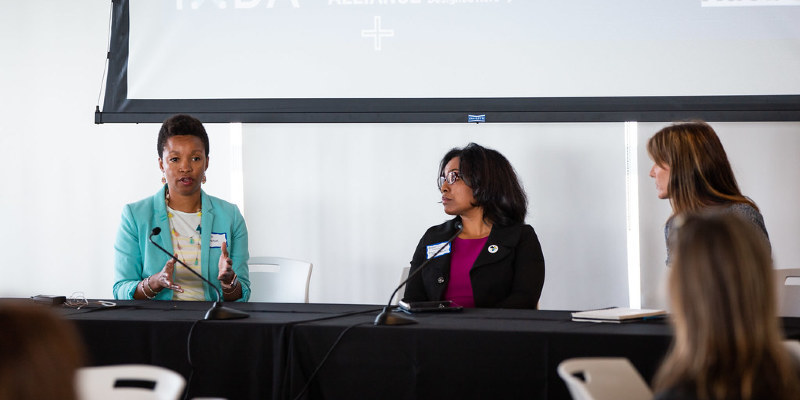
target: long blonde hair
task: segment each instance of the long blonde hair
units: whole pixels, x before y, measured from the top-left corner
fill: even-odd
[[[688,384],[684,387],[694,388],[698,399],[750,399],[767,395],[774,399],[800,399],[800,385],[797,368],[787,354],[782,342],[782,333],[776,309],[775,288],[770,250],[752,226],[734,214],[707,213],[677,216],[676,229],[670,238],[675,254],[670,273],[669,286],[675,335],[670,352],[656,375],[655,386],[657,391]]]
[[[658,166],[669,167],[668,195],[675,215],[690,211],[696,211],[710,205],[734,202],[746,203],[758,210],[754,202],[741,193],[724,149],[717,135],[711,126],[701,120],[674,124],[661,129],[649,139],[646,146],[649,155]]]

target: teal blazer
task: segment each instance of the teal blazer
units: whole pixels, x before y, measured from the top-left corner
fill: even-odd
[[[149,242],[149,236],[154,227],[161,227],[161,233],[153,237],[154,241],[169,251],[173,250],[165,200],[165,186],[153,196],[127,205],[123,208],[121,222],[115,243],[115,280],[113,291],[115,299],[132,300],[139,282],[145,278],[161,271],[170,257]],[[221,286],[218,279],[218,263],[222,248],[209,248],[211,233],[226,235],[229,255],[233,262],[232,268],[237,275],[242,287],[242,298],[236,301],[248,301],[250,293],[249,271],[247,264],[249,257],[247,227],[237,206],[202,192],[201,196],[202,208],[201,231],[201,274],[221,290]],[[171,300],[174,292],[170,289],[162,289],[155,297],[159,300]],[[206,301],[216,301],[216,292],[204,283]],[[175,268],[184,268],[176,264]]]

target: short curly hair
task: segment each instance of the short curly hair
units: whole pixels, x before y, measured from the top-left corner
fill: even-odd
[[[179,135],[190,135],[200,138],[204,145],[205,151],[205,156],[208,157],[210,149],[209,140],[206,130],[199,120],[189,115],[183,114],[178,114],[172,116],[163,122],[158,135],[157,146],[158,157],[161,158],[163,153],[166,141],[171,137]]]

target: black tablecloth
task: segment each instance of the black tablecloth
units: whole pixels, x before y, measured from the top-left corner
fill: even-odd
[[[557,365],[566,358],[590,356],[628,357],[647,381],[651,379],[671,341],[671,329],[664,319],[621,324],[572,322],[568,311],[468,309],[458,313],[417,314],[418,325],[373,327],[372,322],[380,307],[369,305],[239,303],[226,305],[251,313],[248,319],[221,321],[201,321],[210,302],[182,302],[121,301],[114,307],[104,307],[94,304],[81,310],[63,309],[62,313],[76,323],[87,344],[92,365],[143,363],[164,366],[179,372],[189,380],[189,397],[218,396],[230,399],[294,399],[309,385],[302,398],[319,399],[410,399],[493,398],[569,399],[568,391],[556,373]],[[789,338],[800,338],[800,318],[783,319],[786,333]],[[309,378],[330,350],[329,356],[309,384]],[[338,337],[339,343],[330,351]]]
[[[356,316],[293,327],[290,381],[287,386],[292,398],[300,392],[308,377],[337,336],[347,327],[360,323],[347,332],[311,384],[309,394],[312,399],[370,398],[393,399],[501,398],[506,399],[570,399],[567,389],[556,373],[557,365],[566,358],[582,356],[619,356],[629,358],[646,378],[652,375],[666,351],[671,339],[669,326],[663,321],[617,324],[604,324],[571,322],[569,311],[496,310],[467,310],[462,313],[421,314],[416,316],[420,324],[406,326],[376,327],[369,325],[368,317]]]
[[[64,309],[62,313],[75,322],[85,342],[92,365],[106,365],[126,363],[142,363],[162,366],[180,372],[188,381],[188,397],[224,397],[230,399],[262,399],[279,398],[280,383],[286,369],[287,336],[295,324],[359,312],[379,310],[376,306],[350,305],[241,303],[225,303],[230,307],[249,312],[249,318],[223,321],[207,321],[202,319],[211,302],[116,301],[117,307],[105,307],[93,304],[80,310]],[[188,347],[190,330],[191,339]]]

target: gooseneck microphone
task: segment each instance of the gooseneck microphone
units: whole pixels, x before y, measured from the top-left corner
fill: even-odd
[[[459,222],[456,224],[457,232],[430,257],[424,262],[405,279],[400,284],[392,293],[389,298],[389,302],[377,316],[374,322],[374,325],[404,325],[417,323],[417,321],[408,317],[396,314],[392,314],[391,309],[392,307],[391,302],[397,292],[414,276],[418,273],[445,248],[449,246],[452,242],[463,230],[463,224]]]
[[[178,263],[187,269],[193,274],[214,289],[217,299],[205,315],[204,319],[209,320],[214,320],[237,319],[250,317],[248,316],[250,315],[242,311],[223,306],[222,303],[223,297],[222,297],[219,289],[208,280],[188,266],[183,261],[179,260],[176,256],[165,249],[153,240],[153,236],[159,235],[161,231],[161,227],[154,227],[149,237],[149,241],[159,249],[169,256]]]

